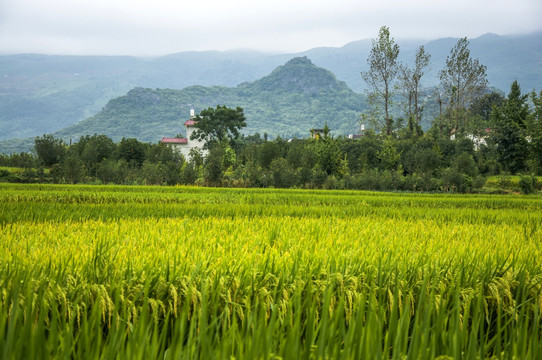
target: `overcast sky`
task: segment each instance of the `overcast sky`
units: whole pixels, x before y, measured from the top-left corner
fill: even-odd
[[[542,30],[542,0],[536,0],[318,0],[48,0],[0,0],[0,54],[27,53],[119,55],[160,55],[191,50],[213,50],[252,49],[273,52],[297,52],[320,46],[342,46],[352,41],[376,37],[382,24],[388,26],[394,39],[411,38],[429,40],[447,36],[473,38],[490,32],[502,35],[521,34]]]

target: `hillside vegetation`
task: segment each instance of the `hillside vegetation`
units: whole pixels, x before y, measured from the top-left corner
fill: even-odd
[[[188,119],[188,110],[192,108],[198,112],[209,106],[224,105],[231,107],[241,106],[245,111],[247,119],[246,135],[257,132],[290,137],[306,137],[312,127],[322,127],[327,123],[336,133],[355,133],[358,127],[359,115],[364,110],[364,97],[351,91],[344,82],[338,81],[332,73],[316,66],[307,57],[293,59],[275,69],[271,74],[255,82],[243,83],[233,88],[215,86],[211,87],[193,86],[180,90],[135,88],[123,96],[113,99],[97,114],[73,126],[56,133],[55,136],[75,140],[82,136],[95,133],[107,135],[117,142],[123,137],[133,137],[145,142],[156,142],[164,136],[173,136],[184,131],[183,122]]]
[[[23,151],[16,141],[6,142],[7,139],[32,137],[55,132],[96,114],[112,98],[119,96],[136,87],[181,89],[193,85],[234,87],[243,82],[257,80],[293,57],[308,56],[316,65],[330,70],[356,92],[362,92],[365,86],[359,73],[366,70],[366,59],[371,47],[370,39],[351,43],[339,48],[315,48],[302,53],[273,55],[248,51],[210,52],[187,52],[155,58],[80,56],[13,55],[0,56],[0,142],[0,152]],[[472,54],[488,67],[489,85],[506,92],[510,83],[516,79],[525,89],[542,88],[542,61],[541,32],[523,36],[500,36],[490,34],[471,40]],[[457,39],[441,39],[424,43],[431,56],[433,65],[427,75],[427,86],[438,84],[438,72],[442,67],[450,48]],[[420,41],[401,41],[401,60],[408,63],[414,58],[414,52]]]

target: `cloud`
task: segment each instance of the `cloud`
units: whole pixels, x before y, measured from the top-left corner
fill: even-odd
[[[0,1],[0,52],[31,52],[89,54],[123,54],[148,55],[190,50],[249,48],[272,51],[299,51],[318,46],[340,46],[350,41],[375,37],[380,26],[387,25],[395,38],[417,38],[432,39],[445,36],[463,36],[474,37],[489,32],[502,34],[523,33],[541,29],[542,2],[538,0],[469,0],[441,1],[416,0],[412,1],[396,0],[367,1],[337,0],[333,2],[325,0],[257,0],[232,0],[228,1],[204,0],[185,2],[170,0],[47,0]]]

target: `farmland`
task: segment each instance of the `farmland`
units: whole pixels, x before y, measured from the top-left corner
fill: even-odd
[[[4,358],[220,358],[339,358],[430,359],[445,355],[455,359],[498,358],[537,359],[542,358],[542,198],[538,196],[460,195],[258,189],[235,189],[180,187],[68,186],[0,184],[0,355]]]

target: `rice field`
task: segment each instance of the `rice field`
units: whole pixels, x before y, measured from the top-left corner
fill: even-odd
[[[400,194],[364,192],[173,187],[70,186],[0,184],[0,357],[4,359],[68,358],[105,359],[459,359],[542,359],[542,196]]]

